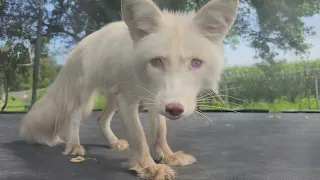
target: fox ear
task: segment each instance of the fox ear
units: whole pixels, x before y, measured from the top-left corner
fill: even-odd
[[[151,1],[153,0],[121,0],[121,12],[123,20],[124,20],[128,27],[132,37],[133,41],[137,41],[149,34],[156,31],[159,26],[160,22],[162,18],[162,13],[158,7]]]
[[[223,39],[228,32],[231,27],[236,19],[237,15],[239,0],[211,0],[211,1],[201,8],[196,15],[193,20],[194,23],[200,32],[211,41],[219,40],[223,40]]]

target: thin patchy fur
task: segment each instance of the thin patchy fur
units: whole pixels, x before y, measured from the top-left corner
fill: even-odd
[[[21,138],[29,142],[53,146],[63,142],[62,136],[66,143],[64,155],[85,155],[85,149],[80,145],[79,130],[81,119],[91,113],[94,102],[94,95],[96,91],[103,91],[108,97],[108,102],[99,119],[99,124],[103,134],[113,149],[124,150],[130,146],[134,154],[131,160],[131,169],[136,170],[140,178],[160,180],[165,179],[176,179],[176,172],[168,165],[186,165],[194,163],[196,159],[192,156],[181,151],[173,152],[167,143],[166,136],[166,118],[172,120],[181,119],[192,114],[195,109],[197,101],[197,95],[201,89],[208,89],[217,92],[221,74],[224,66],[223,51],[223,40],[234,22],[236,17],[238,6],[238,0],[213,0],[209,2],[197,12],[176,12],[162,11],[150,0],[121,0],[122,21],[110,23],[99,30],[87,36],[68,54],[66,63],[44,96],[33,105],[31,109],[22,119],[20,132]],[[152,147],[162,164],[156,164],[151,156],[139,117],[138,107],[141,100],[148,105],[148,112],[152,127]],[[128,135],[128,141],[116,137],[110,127],[111,120],[117,109]]]

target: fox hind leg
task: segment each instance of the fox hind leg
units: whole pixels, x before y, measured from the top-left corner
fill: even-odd
[[[72,118],[70,123],[67,125],[66,130],[67,130],[66,135],[66,147],[64,152],[62,153],[65,155],[83,155],[85,154],[85,150],[83,146],[80,143],[79,131],[80,127],[80,123],[82,119],[83,113],[82,108],[79,108],[75,113]]]

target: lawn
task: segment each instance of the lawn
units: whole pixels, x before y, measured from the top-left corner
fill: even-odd
[[[27,90],[29,91],[25,91],[29,96],[29,97],[26,101],[22,99],[22,94],[20,93],[9,93],[9,97],[8,104],[5,110],[7,112],[21,112],[26,111],[25,106],[25,105],[29,105],[31,101],[31,90]],[[96,100],[94,105],[94,109],[102,109],[104,106],[106,102],[106,97],[100,94],[99,94],[96,96]],[[37,94],[37,100],[38,100],[43,96],[46,91],[46,89],[38,89]],[[4,105],[0,103],[0,108]]]

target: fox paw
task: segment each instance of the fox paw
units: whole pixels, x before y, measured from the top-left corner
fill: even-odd
[[[187,154],[182,151],[178,151],[170,155],[165,155],[163,159],[159,162],[162,164],[167,164],[173,166],[183,166],[192,164],[197,161],[196,160],[192,155]]]
[[[53,147],[60,144],[64,143],[64,142],[59,136],[55,136],[51,141],[47,141],[46,143],[48,146]]]
[[[127,140],[121,139],[115,142],[116,143],[111,143],[111,144],[112,149],[119,150],[117,151],[122,151],[129,148],[129,142],[128,144]]]
[[[85,150],[83,146],[79,144],[80,145],[67,145],[67,146],[64,152],[63,151],[63,155],[78,155],[82,156],[85,155]]]
[[[176,179],[177,175],[177,174],[173,169],[166,165],[161,164],[157,164],[137,171],[139,178],[146,180],[172,180]]]

